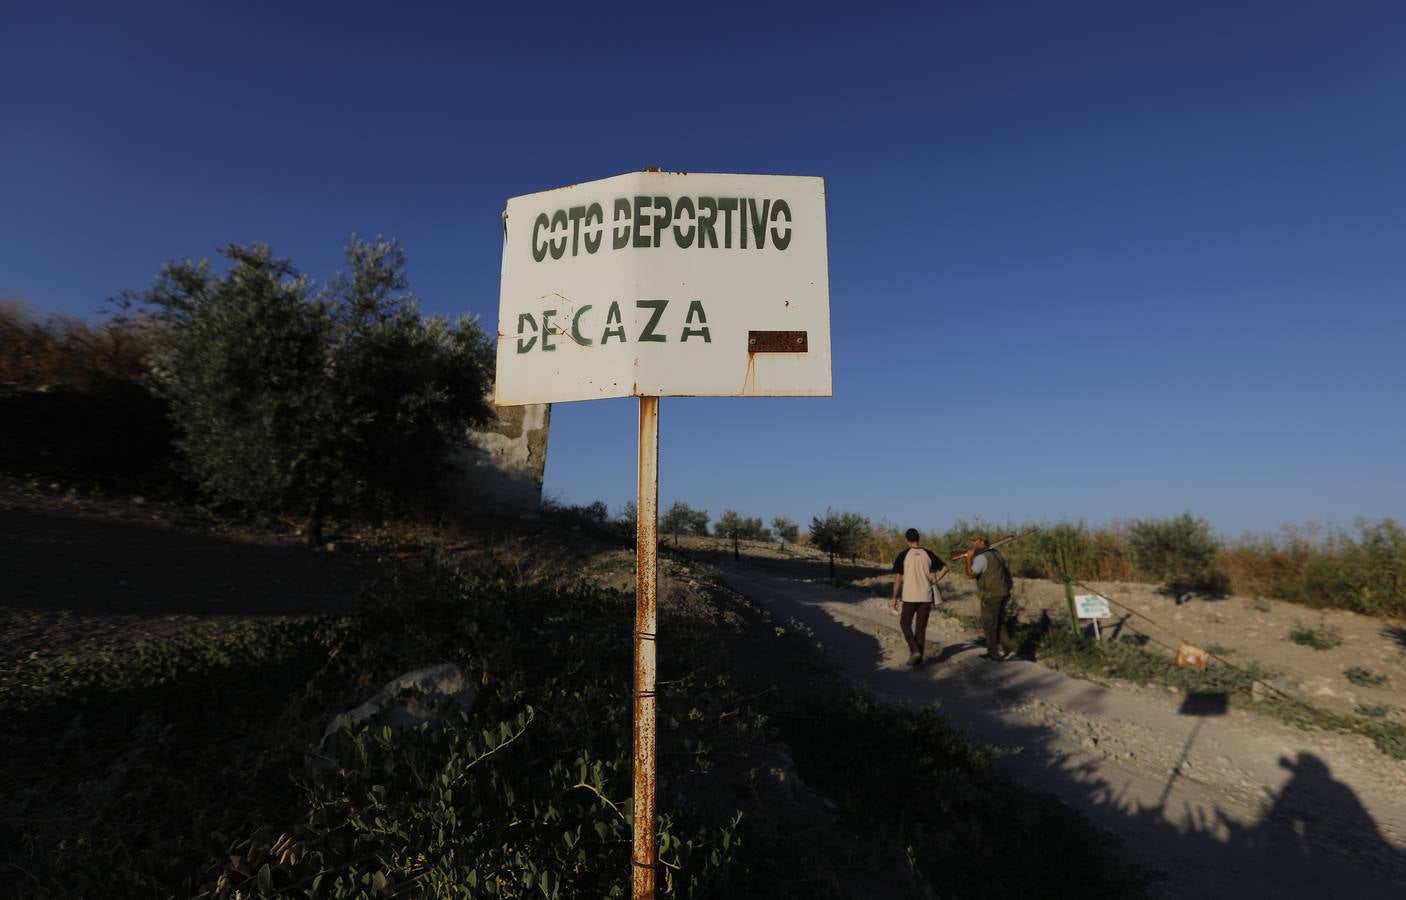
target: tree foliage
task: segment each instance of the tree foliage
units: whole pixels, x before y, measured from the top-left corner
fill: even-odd
[[[1128,542],[1136,566],[1145,574],[1163,581],[1177,591],[1210,586],[1214,578],[1215,561],[1218,544],[1209,522],[1186,513],[1170,519],[1150,519],[1134,522],[1128,529]]]
[[[125,295],[118,303],[148,313],[158,331],[153,370],[159,392],[171,403],[180,448],[193,478],[210,497],[260,513],[293,512],[308,515],[309,541],[320,541],[322,514],[332,507],[384,508],[436,483],[445,474],[450,451],[464,442],[466,425],[488,420],[489,342],[473,320],[421,316],[416,298],[408,292],[403,249],[394,241],[353,239],[345,250],[349,269],[321,288],[264,245],[224,247],[230,270],[220,277],[206,261],[169,263],[148,292]]]
[[[635,500],[630,500],[624,504],[617,520],[623,531],[628,532],[629,535],[634,535],[638,528],[638,508]]]
[[[686,502],[679,500],[670,505],[661,518],[659,525],[661,533],[673,535],[676,545],[680,534],[697,535],[708,535],[709,516],[706,510],[695,510]]]
[[[799,526],[793,521],[786,517],[774,517],[771,526],[782,545],[796,542],[799,535]]]
[[[851,558],[857,555],[860,547],[869,536],[872,525],[867,517],[851,512],[836,512],[828,508],[824,517],[813,517],[809,532],[812,544],[829,555],[830,575],[835,578],[835,560],[837,556]]]
[[[770,540],[771,534],[765,527],[760,517],[743,517],[734,510],[725,510],[715,526],[716,535],[733,541],[734,557],[740,557],[740,541],[745,540]]]

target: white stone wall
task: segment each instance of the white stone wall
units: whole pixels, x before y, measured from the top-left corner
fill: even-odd
[[[457,490],[460,508],[468,512],[507,515],[535,515],[540,513],[550,417],[550,404],[500,408],[497,419],[483,429],[469,432],[470,446],[456,462],[463,476]]]

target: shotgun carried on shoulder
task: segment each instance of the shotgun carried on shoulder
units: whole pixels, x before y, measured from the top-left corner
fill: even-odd
[[[1034,529],[1022,533],[1013,535],[1006,536],[988,544],[987,549],[996,549],[1020,538],[1033,533]],[[953,562],[965,559],[971,554],[970,548],[951,551],[950,558]]]

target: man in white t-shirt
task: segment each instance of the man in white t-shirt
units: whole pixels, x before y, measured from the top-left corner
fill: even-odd
[[[900,619],[901,630],[910,651],[909,665],[916,667],[922,663],[924,653],[926,628],[932,605],[935,585],[949,572],[949,568],[935,554],[919,545],[920,536],[918,530],[910,528],[905,532],[908,548],[898,553],[893,566],[893,609],[899,610],[901,597],[902,611]]]

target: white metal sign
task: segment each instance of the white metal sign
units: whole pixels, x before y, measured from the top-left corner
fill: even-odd
[[[1080,619],[1106,619],[1112,617],[1110,606],[1107,599],[1099,595],[1075,595],[1075,601],[1077,614]]]
[[[640,172],[509,199],[506,208],[494,402],[500,406],[632,396],[830,396],[831,388],[827,247],[823,178],[813,177]]]

